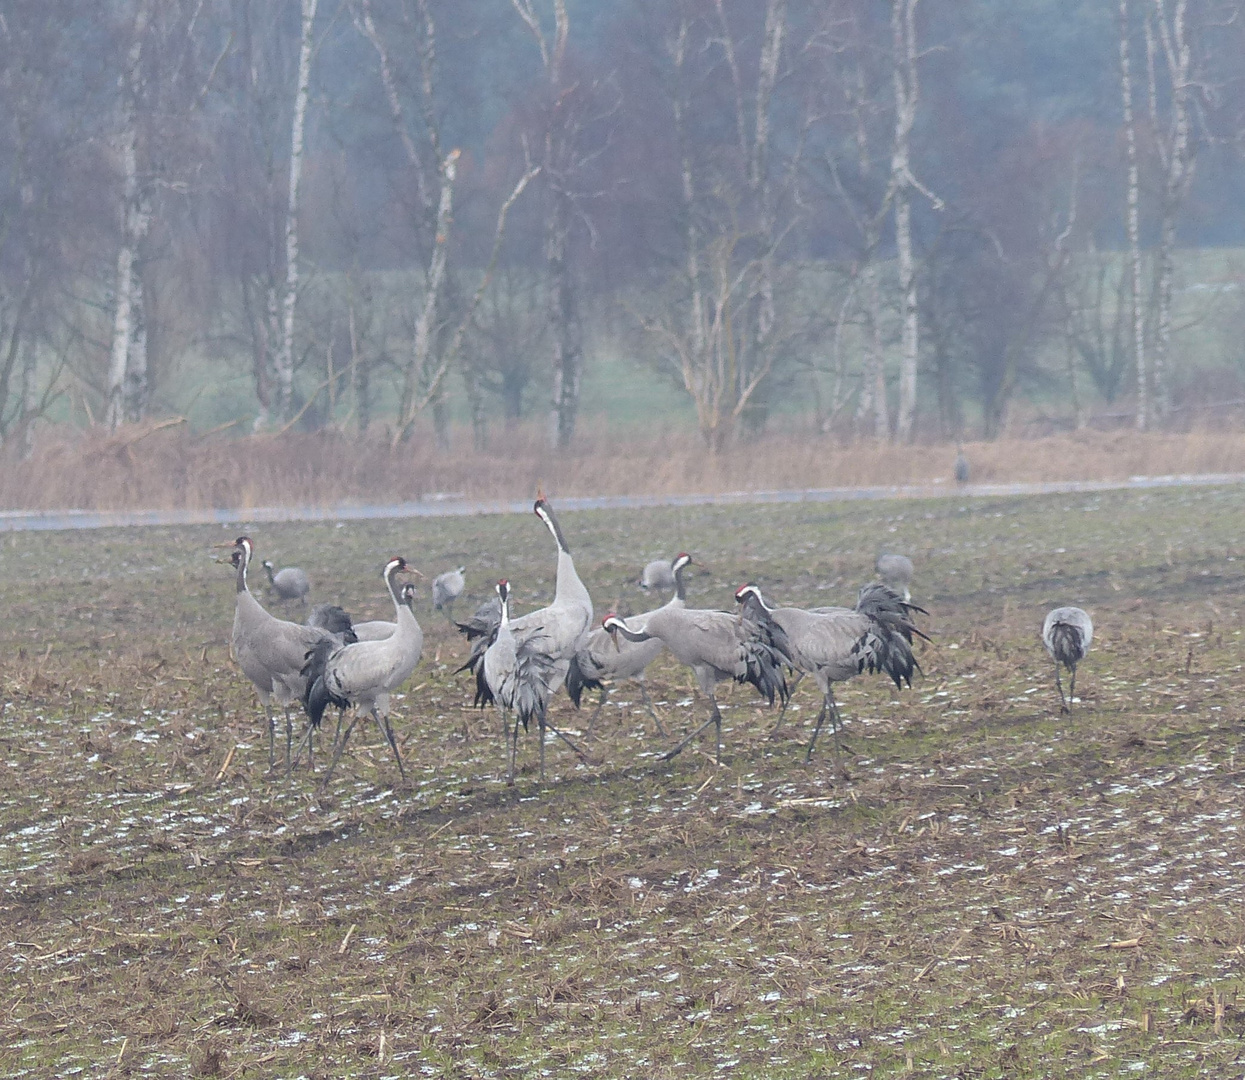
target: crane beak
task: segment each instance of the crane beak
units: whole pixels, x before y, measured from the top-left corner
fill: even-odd
[[[405,572],[415,575],[421,579],[425,579],[425,575],[414,567],[408,565],[405,568]]]
[[[226,542],[224,543],[217,543],[212,545],[213,548],[222,549],[234,549],[237,545],[232,542]]]

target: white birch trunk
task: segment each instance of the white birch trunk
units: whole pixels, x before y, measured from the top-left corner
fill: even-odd
[[[891,181],[894,191],[894,214],[899,284],[902,301],[902,345],[896,437],[902,442],[911,442],[914,432],[919,352],[919,332],[916,275],[911,233],[911,200],[910,137],[914,124],[918,95],[915,14],[917,0],[892,0],[892,28],[894,59],[895,132],[891,168]]]
[[[282,304],[282,328],[281,347],[275,359],[274,370],[277,415],[283,420],[289,418],[292,406],[295,320],[299,279],[299,237],[298,218],[299,196],[304,150],[304,138],[314,40],[314,23],[318,0],[301,0],[301,37],[297,80],[291,129],[291,146],[287,208],[285,229],[286,275]]]
[[[138,167],[139,105],[142,83],[143,40],[148,19],[148,8],[144,1],[137,8],[124,70],[121,77],[122,129],[119,148],[122,168],[122,186],[120,211],[121,239],[117,256],[114,283],[115,295],[104,423],[113,431],[125,421],[127,368],[132,354],[134,327],[138,298],[136,266],[140,246],[146,235],[150,220],[150,210],[140,181]]]
[[[1170,125],[1167,145],[1163,154],[1165,169],[1162,197],[1159,246],[1156,255],[1156,317],[1153,359],[1154,412],[1160,418],[1166,414],[1168,394],[1167,368],[1170,356],[1174,278],[1174,254],[1177,238],[1177,219],[1192,180],[1194,157],[1190,120],[1191,50],[1186,34],[1187,20],[1187,0],[1175,0],[1168,21],[1166,0],[1154,0],[1156,20],[1159,26],[1170,86]]]
[[[1135,425],[1141,431],[1147,430],[1149,423],[1149,388],[1142,302],[1142,271],[1139,218],[1139,169],[1133,101],[1132,77],[1129,41],[1129,0],[1120,0],[1118,14],[1120,79],[1127,160],[1126,223],[1129,251],[1132,343],[1137,379],[1137,405]]]

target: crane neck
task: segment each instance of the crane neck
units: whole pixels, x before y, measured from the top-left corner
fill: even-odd
[[[275,586],[275,577],[273,568],[269,563],[264,563],[263,567],[271,584]]]
[[[547,504],[541,503],[538,507],[537,512],[557,543],[560,553],[570,554],[570,550],[559,524],[551,509]]]
[[[683,576],[687,563],[681,565],[677,565],[674,570],[675,594],[673,599],[681,603],[686,603],[686,596],[685,585]]]
[[[249,592],[246,578],[250,554],[249,549],[245,544],[241,548],[241,554],[237,562],[236,575],[236,592],[240,594]]]

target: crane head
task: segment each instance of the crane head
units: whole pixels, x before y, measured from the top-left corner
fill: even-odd
[[[417,586],[412,582],[403,583],[400,593],[401,600],[409,605],[414,603],[417,595]]]
[[[510,591],[510,584],[508,579],[502,579],[497,582],[495,588],[497,593],[503,604],[507,602]]]
[[[618,631],[620,627],[624,626],[623,622],[615,613],[611,612],[606,615],[602,621],[602,627],[606,630],[614,644],[616,651],[621,651],[621,647],[618,640]]]
[[[394,556],[387,562],[382,575],[387,579],[391,575],[397,573],[410,573],[422,578],[424,576],[414,567],[409,565],[403,557],[399,556]]]

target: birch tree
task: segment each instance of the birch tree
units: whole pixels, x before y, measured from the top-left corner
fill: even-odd
[[[1131,61],[1129,0],[1120,0],[1117,16],[1118,56],[1126,155],[1126,187],[1125,202],[1128,249],[1128,271],[1130,284],[1131,346],[1136,376],[1137,402],[1135,424],[1138,430],[1146,431],[1150,423],[1149,382],[1147,366],[1144,313],[1142,302],[1142,260],[1140,238],[1140,181]]]
[[[306,119],[310,88],[312,59],[315,45],[314,28],[318,0],[300,0],[300,45],[291,126],[288,174],[288,192],[285,216],[285,278],[282,298],[281,345],[274,364],[277,415],[283,420],[289,419],[292,411],[296,311],[299,283],[299,199],[304,153]]]
[[[113,291],[114,306],[104,423],[114,430],[129,418],[137,419],[143,409],[147,376],[146,342],[141,281],[136,265],[151,222],[151,194],[146,177],[139,177],[140,120],[144,94],[143,57],[151,0],[138,0],[134,8],[122,72],[120,76],[120,128],[117,151],[121,167],[120,232]],[[127,389],[132,408],[127,418]]]
[[[1193,69],[1193,53],[1190,37],[1188,0],[1154,0],[1145,21],[1150,110],[1162,175],[1161,195],[1159,202],[1159,236],[1155,259],[1155,320],[1153,364],[1154,410],[1160,419],[1167,412],[1169,393],[1168,370],[1172,331],[1172,308],[1178,219],[1193,180],[1197,147],[1192,130],[1192,97],[1196,76]],[[1161,122],[1157,103],[1159,75],[1156,51],[1166,77],[1168,113],[1166,123]]]

